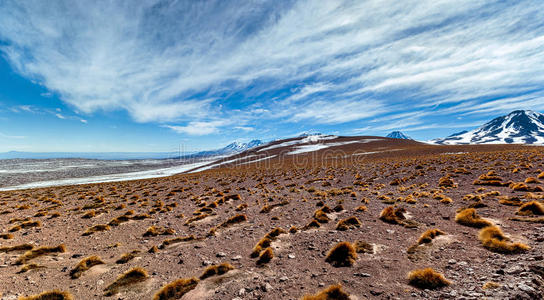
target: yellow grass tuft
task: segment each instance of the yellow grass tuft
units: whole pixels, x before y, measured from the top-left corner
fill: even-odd
[[[132,269],[120,275],[115,281],[105,288],[105,296],[111,296],[117,294],[121,288],[125,287],[145,281],[149,278],[148,274],[146,270],[142,268],[137,267]]]
[[[494,225],[489,221],[479,216],[474,208],[466,208],[457,213],[455,217],[455,221],[459,224],[471,227],[480,228]]]
[[[520,206],[517,212],[515,213],[518,215],[528,216],[529,215],[544,215],[544,205],[541,203],[537,201],[530,201]]]
[[[497,226],[489,226],[482,229],[479,233],[479,238],[485,248],[493,252],[505,254],[515,254],[524,252],[529,250],[530,247],[522,243],[516,242],[512,242],[509,238],[505,236],[501,229]]]
[[[153,300],[168,300],[181,299],[185,294],[194,289],[198,285],[199,281],[198,279],[193,277],[194,278],[188,278],[178,279],[164,286],[154,295]]]
[[[235,269],[231,264],[227,263],[223,263],[219,265],[213,265],[206,268],[202,275],[199,277],[201,281],[202,280],[213,276],[217,276],[222,275],[230,271]]]
[[[338,222],[336,229],[336,230],[343,231],[355,228],[361,226],[361,223],[357,217],[353,216],[342,220]]]
[[[88,257],[83,259],[70,271],[70,275],[72,279],[76,279],[80,277],[83,273],[84,272],[88,270],[92,267],[97,265],[104,264],[100,257],[96,256],[90,256]]]
[[[259,256],[259,257],[256,263],[258,264],[256,265],[261,265],[266,264],[270,262],[274,256],[272,248],[268,247],[269,248],[264,249]]]
[[[424,244],[427,243],[431,243],[434,238],[440,235],[445,235],[445,232],[444,232],[439,229],[430,229],[423,233],[418,240],[418,245]]]
[[[349,294],[342,290],[342,286],[338,284],[339,285],[332,285],[321,291],[317,294],[313,295],[307,295],[302,298],[302,300],[348,300],[350,299]]]
[[[357,255],[356,250],[352,244],[348,242],[340,242],[331,249],[328,253],[326,257],[325,261],[336,267],[352,266],[356,260],[358,256]]]
[[[42,247],[35,249],[29,250],[23,254],[19,256],[17,260],[15,262],[16,265],[20,265],[25,263],[33,259],[41,256],[60,253],[65,253],[66,249],[64,244],[63,244],[53,247]]]
[[[108,225],[104,224],[97,224],[99,225],[95,225],[88,228],[86,230],[82,235],[84,236],[88,236],[93,234],[97,232],[107,231],[111,229],[112,228]]]
[[[411,271],[408,275],[409,284],[418,288],[423,289],[435,289],[450,285],[452,283],[445,278],[442,274],[437,272],[431,268],[422,269]]]
[[[74,298],[69,292],[65,291],[54,290],[52,291],[48,291],[40,293],[41,294],[25,297],[19,297],[18,300],[74,300]]]

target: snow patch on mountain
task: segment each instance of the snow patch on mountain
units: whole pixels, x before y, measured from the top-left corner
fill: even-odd
[[[436,144],[452,145],[459,144],[544,144],[544,114],[528,110],[516,110],[507,115],[496,118],[476,129],[455,134],[442,139],[431,140],[430,142]]]

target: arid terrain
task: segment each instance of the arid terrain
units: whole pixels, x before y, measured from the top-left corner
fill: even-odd
[[[370,137],[336,137],[329,140],[284,140],[256,148],[191,173],[154,179],[0,192],[0,292],[3,299],[16,299],[56,290],[60,299],[261,299],[320,299],[370,299],[540,299],[544,290],[544,147],[516,145],[432,146],[412,141]],[[337,283],[342,289],[330,289],[328,297],[320,292]]]

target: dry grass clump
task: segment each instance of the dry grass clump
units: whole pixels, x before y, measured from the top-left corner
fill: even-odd
[[[508,219],[510,219],[510,220],[522,222],[542,223],[544,223],[544,217],[513,217]]]
[[[258,259],[256,263],[257,265],[261,265],[266,264],[271,261],[274,256],[273,251],[271,247],[267,247],[267,248],[263,250],[260,254]]]
[[[83,217],[81,218],[88,219],[92,218],[96,216],[96,214],[95,210],[91,210],[81,216]]]
[[[293,234],[298,232],[298,228],[295,226],[291,226],[289,229],[289,233]]]
[[[358,207],[355,209],[357,212],[363,212],[367,211],[367,207],[364,205],[362,205]]]
[[[267,237],[263,237],[255,246],[253,249],[251,254],[250,257],[254,258],[258,257],[263,250],[263,249],[268,247],[270,246],[272,241],[271,239]]]
[[[445,235],[445,232],[444,232],[439,229],[430,229],[423,233],[418,240],[417,244],[419,245],[429,243],[431,243],[434,238],[440,235]]]
[[[178,279],[164,286],[154,295],[153,300],[168,300],[181,299],[183,295],[194,289],[198,285],[199,281],[198,279],[193,277],[194,278],[188,278]]]
[[[220,229],[224,229],[237,224],[248,221],[247,220],[247,216],[244,214],[239,214],[230,218],[221,224],[216,227],[211,229],[208,234],[209,236],[214,235],[216,231]]]
[[[393,206],[389,206],[385,208],[384,208],[380,214],[379,219],[385,222],[392,224],[398,224],[402,225],[404,222],[405,218],[404,213],[407,211],[403,208],[396,208],[396,210]]]
[[[319,222],[317,220],[313,219],[311,222],[303,227],[302,230],[307,230],[320,228],[321,226]]]
[[[118,293],[121,288],[138,283],[142,282],[148,279],[148,274],[146,270],[142,268],[137,267],[132,269],[120,275],[115,281],[105,288],[105,296],[111,296]]]
[[[143,235],[145,237],[149,236],[168,235],[172,235],[176,233],[174,229],[157,226],[155,226],[153,225],[149,227]]]
[[[193,235],[189,235],[191,236],[180,237],[164,240],[158,248],[160,249],[164,249],[166,247],[170,245],[179,243],[183,242],[187,242],[197,240],[197,238]]]
[[[313,217],[317,222],[322,223],[328,223],[330,219],[325,212],[321,209],[320,210],[316,210]]]
[[[206,213],[201,213],[203,214],[200,214],[188,219],[184,224],[185,226],[190,225],[190,224],[203,219],[210,216],[210,215]]]
[[[422,289],[435,289],[450,285],[451,282],[445,278],[442,274],[437,272],[431,268],[422,269],[411,271],[408,275],[409,284],[415,287]]]
[[[201,281],[202,280],[213,276],[217,276],[222,275],[230,271],[235,269],[231,264],[227,263],[221,263],[223,264],[208,266],[210,267],[206,268],[202,275],[199,277]]]
[[[128,262],[133,259],[137,257],[140,252],[139,250],[133,250],[133,251],[126,253],[122,254],[120,258],[117,261],[116,259],[116,264],[123,264]]]
[[[111,228],[109,225],[105,224],[97,224],[86,229],[86,231],[81,235],[86,236],[88,236],[93,234],[94,233],[98,232],[107,231],[111,229]]]
[[[508,197],[504,196],[506,197],[501,197],[498,202],[501,204],[511,206],[519,206],[523,205],[523,203],[519,198],[515,197]]]
[[[45,268],[45,266],[43,266],[33,263],[29,264],[27,264],[23,265],[21,269],[17,272],[18,274],[27,272],[31,270],[33,270]]]
[[[531,187],[526,184],[522,182],[517,182],[519,183],[514,183],[510,184],[510,188],[514,191],[536,192],[543,192],[544,190],[541,186]]]
[[[287,233],[284,229],[277,227],[276,227],[265,235],[265,238],[269,238],[269,239],[273,240],[278,236],[281,234],[283,234]]]
[[[474,208],[466,208],[457,213],[455,217],[455,221],[459,224],[471,227],[480,228],[494,225],[489,221],[479,216]]]
[[[348,300],[350,299],[350,295],[342,290],[342,286],[338,284],[339,285],[332,285],[321,291],[317,294],[313,295],[306,295],[301,299],[304,300]]]
[[[515,213],[518,215],[528,216],[529,215],[544,215],[544,205],[541,203],[537,201],[530,201],[520,206],[517,212]]]
[[[357,255],[356,250],[352,244],[348,242],[340,242],[331,249],[328,253],[326,257],[325,261],[329,263],[335,267],[352,266],[357,259]]]
[[[501,286],[500,284],[495,282],[489,281],[485,283],[482,287],[483,290],[494,289],[500,288]]]
[[[439,179],[439,183],[438,185],[439,187],[450,188],[455,187],[456,185],[449,175],[448,175]]]
[[[497,226],[489,226],[482,229],[479,234],[479,238],[485,248],[493,252],[505,254],[514,254],[523,252],[528,251],[530,247],[522,243],[516,242],[512,242],[509,238],[505,236],[501,229]]]
[[[336,230],[343,231],[358,227],[362,226],[361,225],[361,223],[357,217],[353,216],[342,220],[338,222],[336,229]]]
[[[37,295],[34,295],[26,297],[21,297],[17,300],[74,300],[74,297],[68,292],[66,291],[54,290],[53,291],[49,291],[43,292]]]
[[[5,253],[17,251],[26,251],[31,250],[35,247],[33,245],[29,244],[20,244],[20,245],[0,247],[0,253]]]
[[[356,241],[353,246],[354,246],[355,250],[357,253],[374,254],[374,249],[373,245],[367,242],[363,241]]]
[[[12,239],[14,238],[13,234],[6,233],[4,234],[0,234],[0,239]]]
[[[41,226],[41,222],[39,221],[25,221],[18,225],[16,225],[12,227],[7,231],[11,232],[15,232],[20,230],[23,229],[35,227],[39,227]]]
[[[83,259],[70,271],[70,275],[72,279],[76,279],[80,277],[83,273],[84,272],[90,269],[91,267],[102,264],[106,264],[101,260],[101,258],[97,256],[90,256],[88,257]]]
[[[118,226],[123,223],[127,222],[131,220],[131,218],[130,216],[125,214],[117,217],[111,220],[108,224],[108,225],[113,226]]]
[[[28,261],[41,256],[59,253],[63,253],[67,250],[66,249],[64,244],[63,244],[53,247],[46,247],[48,246],[38,248],[36,249],[29,250],[20,256],[19,256],[15,262],[16,265],[20,265],[25,263]]]

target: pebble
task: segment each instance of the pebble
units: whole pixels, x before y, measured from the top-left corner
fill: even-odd
[[[293,254],[288,254],[288,258],[290,259],[294,259],[295,257],[295,255]]]
[[[233,261],[237,261],[243,258],[242,257],[241,255],[238,255],[232,258]]]
[[[290,279],[286,276],[284,276],[279,279],[280,282],[284,282]]]
[[[220,252],[215,255],[218,257],[226,257],[227,256],[224,252]]]

